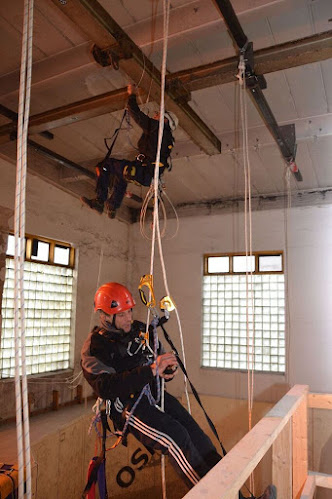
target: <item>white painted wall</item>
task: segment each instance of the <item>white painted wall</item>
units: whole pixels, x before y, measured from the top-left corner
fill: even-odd
[[[92,325],[99,323],[93,313],[93,300],[96,289],[99,285],[112,280],[126,283],[127,278],[128,242],[128,225],[116,220],[111,220],[105,215],[100,215],[84,207],[78,199],[47,183],[36,176],[28,175],[27,181],[26,218],[26,232],[32,234],[51,238],[71,243],[75,246],[77,253],[77,303],[75,317],[75,339],[73,353],[73,366],[79,370],[80,352],[84,340]],[[14,209],[15,183],[15,165],[0,159],[0,212],[2,219],[8,216],[8,209]],[[13,217],[8,219],[9,229],[13,229]],[[2,392],[0,381],[0,400]],[[4,279],[3,271],[0,279]]]
[[[332,348],[331,322],[332,314],[332,205],[294,208],[290,212],[288,225],[289,271],[289,296],[291,323],[289,380],[278,374],[255,374],[255,393],[257,400],[276,401],[286,389],[286,380],[291,385],[296,383],[309,384],[311,391],[332,392],[332,364],[330,360]],[[242,398],[247,396],[247,374],[200,368],[201,312],[201,290],[203,253],[245,251],[244,238],[244,215],[236,213],[183,218],[180,222],[180,230],[175,240],[163,240],[163,245],[170,292],[178,307],[182,322],[188,371],[199,393]],[[285,250],[284,209],[253,212],[253,250]],[[150,243],[141,238],[138,224],[132,226],[130,236],[132,257],[135,262],[132,275],[132,287],[136,286],[141,275],[149,272],[149,261]],[[159,265],[156,265],[155,278],[157,299],[165,295]],[[172,317],[167,329],[179,347],[176,319]],[[172,390],[178,394],[183,390],[182,376],[177,376],[177,380],[172,383]],[[174,220],[168,220],[169,233],[174,231]]]
[[[79,351],[88,331],[95,321],[92,311],[93,296],[98,284],[112,280],[129,284],[137,300],[136,317],[144,320],[146,311],[139,301],[137,287],[141,275],[150,272],[150,242],[141,238],[138,224],[129,227],[125,224],[94,213],[83,207],[77,199],[29,174],[27,186],[27,209],[26,232],[70,242],[77,248],[77,299],[74,358],[76,368],[79,363]],[[289,218],[289,281],[291,322],[289,384],[301,383],[309,384],[312,391],[332,392],[332,366],[330,360],[332,337],[330,332],[332,315],[332,274],[331,270],[332,222],[332,205],[292,208]],[[200,369],[201,301],[201,289],[203,253],[244,251],[243,214],[239,213],[181,218],[180,231],[175,239],[162,239],[170,290],[179,310],[183,328],[188,370],[199,392],[206,394],[240,398],[247,398],[246,374],[212,369]],[[253,212],[253,250],[285,250],[284,211],[280,209],[266,211]],[[285,392],[286,378],[281,375],[256,374],[255,379],[255,392],[258,399],[274,402]],[[14,207],[15,169],[13,164],[0,159],[0,213],[5,214]],[[157,298],[161,298],[164,294],[160,265],[156,263],[154,272]],[[183,378],[179,375],[168,387],[174,393],[180,395],[183,390]],[[180,349],[175,317],[173,316],[167,328]],[[175,224],[174,220],[168,220],[168,231],[172,234]],[[9,219],[9,227],[13,227],[13,220]]]

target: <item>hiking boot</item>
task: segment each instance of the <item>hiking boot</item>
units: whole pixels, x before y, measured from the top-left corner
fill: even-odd
[[[116,215],[116,211],[113,207],[109,202],[106,202],[105,205],[107,214],[110,219],[114,219]]]
[[[83,203],[89,207],[89,208],[94,210],[101,214],[102,212],[103,214],[104,206],[104,202],[98,199],[99,198],[93,199],[91,199],[91,200],[83,196],[83,197],[80,198]]]
[[[264,492],[263,495],[260,496],[256,499],[277,499],[277,491],[275,486],[273,485],[269,485]]]

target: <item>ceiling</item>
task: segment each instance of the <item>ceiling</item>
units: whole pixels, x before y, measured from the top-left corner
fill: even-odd
[[[98,8],[97,0],[34,0],[33,59],[29,140],[58,155],[54,160],[29,147],[29,169],[76,196],[93,192],[94,180],[86,175],[85,169],[94,172],[94,166],[106,153],[104,138],[112,135],[122,116],[126,98],[124,88],[131,82],[140,83],[142,109],[147,113],[158,107],[159,86],[150,75],[161,68],[163,33],[162,1],[153,0],[102,0],[98,2],[133,42],[126,59],[119,59],[119,71],[110,66],[101,67],[94,59],[90,51],[95,43],[101,49],[111,46],[119,54],[119,41],[98,23],[85,4]],[[205,204],[242,197],[244,192],[242,137],[239,101],[239,84],[236,77],[237,51],[220,13],[213,0],[171,0],[167,59],[168,81],[175,75],[180,82],[166,97],[166,107],[176,112],[181,123],[175,134],[176,144],[173,155],[173,170],[164,175],[168,195],[176,206]],[[232,4],[245,34],[253,43],[256,74],[264,74],[268,87],[262,91],[279,125],[295,124],[297,145],[296,162],[303,178],[300,183],[292,175],[291,186],[294,191],[332,189],[332,4],[330,0],[233,0]],[[23,14],[23,0],[0,1],[0,105],[0,155],[14,158],[16,145],[12,135],[16,117],[10,111],[17,112]],[[276,143],[247,92],[248,136],[252,192],[255,197],[285,193],[284,170],[285,163]],[[120,133],[114,151],[114,156],[133,158],[140,130],[132,123]],[[325,47],[311,44],[308,53],[301,47],[294,53],[299,39],[314,40],[319,33],[325,33]],[[132,185],[129,190],[143,198],[146,190]],[[124,203],[133,208],[140,209],[140,203],[126,198]],[[218,63],[210,79],[202,77]],[[284,53],[282,49],[289,42],[294,42],[289,52]],[[224,60],[228,63],[227,71],[222,70]],[[72,163],[85,168],[79,172]]]

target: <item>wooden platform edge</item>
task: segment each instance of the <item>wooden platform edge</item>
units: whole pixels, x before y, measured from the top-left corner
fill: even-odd
[[[252,430],[243,437],[220,462],[192,489],[185,496],[186,499],[202,498],[215,499],[229,499],[237,496],[239,490],[253,471],[259,462],[269,449],[298,408],[306,400],[308,389],[308,385],[295,385],[255,426]]]
[[[314,393],[309,393],[308,396],[308,408],[324,409],[328,409],[332,410],[332,394]]]
[[[307,479],[301,495],[300,499],[313,499],[315,492],[317,486],[324,488],[332,489],[332,475],[316,472],[309,471]]]

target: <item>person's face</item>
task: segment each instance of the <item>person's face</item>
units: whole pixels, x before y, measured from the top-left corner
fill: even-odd
[[[118,329],[122,329],[124,332],[129,333],[131,329],[132,322],[132,318],[133,314],[132,313],[132,309],[130,309],[123,312],[116,314],[115,319],[115,327]]]
[[[160,119],[160,114],[159,112],[155,112],[153,118],[154,119],[159,121]],[[166,123],[167,122],[167,118],[164,118],[164,122]]]

